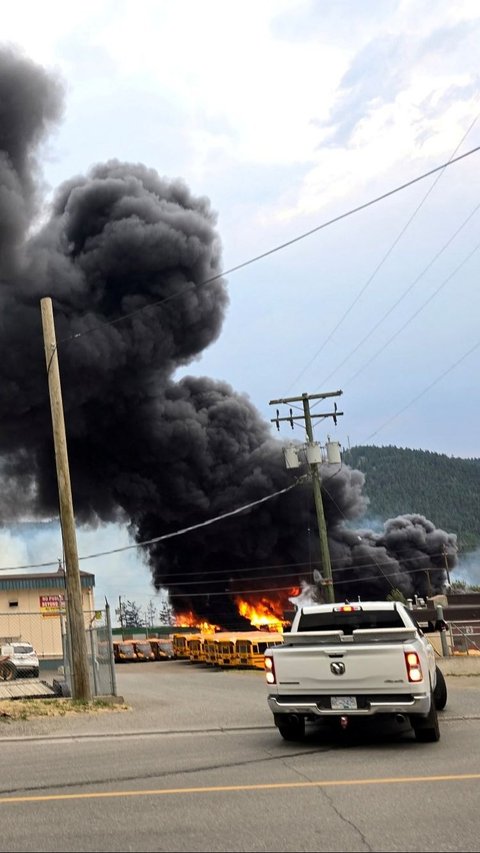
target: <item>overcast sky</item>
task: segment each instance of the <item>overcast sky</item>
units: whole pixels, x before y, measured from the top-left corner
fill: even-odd
[[[111,158],[146,164],[169,178],[182,177],[195,195],[207,195],[217,213],[225,270],[229,270],[371,200],[480,145],[479,65],[480,11],[477,0],[274,0],[231,2],[220,0],[86,0],[81,4],[18,1],[3,5],[1,37],[61,76],[66,90],[65,113],[41,155],[46,199],[61,182]],[[315,434],[321,443],[330,435],[344,446],[366,443],[424,449],[461,457],[480,457],[479,402],[476,378],[480,362],[478,182],[479,151],[438,173],[227,276],[230,303],[220,338],[183,372],[227,380],[237,391],[246,392],[267,421],[275,415],[272,398],[341,390],[339,423],[323,422]],[[81,567],[96,572],[99,598],[116,595],[148,600],[148,569],[138,567],[136,551],[111,559],[111,571],[92,561]],[[126,544],[126,534],[114,530],[112,539],[106,531],[80,540],[80,553],[94,553],[108,542]],[[20,546],[12,532],[3,552],[22,559]],[[109,576],[121,558],[126,583],[120,588]]]

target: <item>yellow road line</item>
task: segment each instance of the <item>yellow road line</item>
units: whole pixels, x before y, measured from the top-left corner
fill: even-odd
[[[245,785],[191,787],[179,788],[117,791],[43,795],[34,795],[11,797],[0,797],[0,804],[55,801],[61,800],[98,799],[126,797],[157,796],[179,794],[193,794],[288,789],[335,787],[346,787],[350,786],[399,784],[425,782],[444,782],[474,780],[480,779],[480,773],[470,773],[468,774],[455,774],[432,776],[393,777],[369,779],[337,780],[325,780],[296,782],[251,784]]]

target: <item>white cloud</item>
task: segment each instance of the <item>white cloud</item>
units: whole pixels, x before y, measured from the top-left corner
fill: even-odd
[[[28,551],[25,542],[21,539],[15,536],[9,531],[2,531],[0,534],[0,566],[13,566],[24,565],[29,562]]]
[[[68,6],[52,0],[46,6],[21,0],[4,11],[3,31],[10,40],[17,40],[34,59],[60,67],[68,84],[66,125],[60,134],[60,145],[78,148],[78,127],[69,131],[69,120],[83,115],[84,131],[81,148],[91,152],[86,165],[101,158],[103,149],[112,150],[115,133],[121,148],[128,136],[139,157],[147,140],[127,127],[121,104],[131,98],[131,116],[154,110],[163,102],[161,119],[169,126],[168,105],[182,116],[180,131],[188,156],[186,173],[205,183],[214,181],[217,170],[235,169],[242,165],[302,164],[305,174],[293,198],[280,184],[277,199],[264,205],[259,187],[259,221],[304,215],[321,209],[334,199],[347,197],[379,175],[409,162],[411,166],[450,154],[472,117],[473,103],[467,87],[476,84],[476,38],[452,47],[447,37],[452,28],[468,24],[474,32],[480,21],[480,13],[475,3],[424,3],[401,2],[390,12],[362,19],[357,13],[352,30],[340,16],[335,30],[327,20],[335,6],[326,6],[324,28],[312,5],[294,0],[234,3],[212,0],[200,3],[195,0],[143,0],[141,6],[128,0]],[[328,141],[345,101],[345,119],[352,110],[362,108],[354,123],[350,140],[329,148]],[[112,141],[89,135],[89,114],[96,117],[109,103],[115,105],[123,130],[113,121],[100,126]],[[349,69],[355,69],[355,80],[363,86],[367,79],[372,97],[357,103],[345,87]],[[464,86],[466,94],[426,115],[424,102],[438,103],[446,92]],[[391,78],[395,89],[376,98]],[[303,37],[295,33],[295,25],[303,22]]]
[[[220,213],[219,232],[226,248],[226,265],[237,263],[323,221],[330,212],[336,215],[450,158],[478,111],[478,46],[480,11],[477,0],[418,0],[307,3],[299,0],[255,0],[239,3],[216,0],[141,0],[87,0],[81,4],[19,0],[2,8],[2,37],[20,44],[33,59],[59,69],[68,85],[65,120],[50,145],[44,171],[52,186],[108,156],[143,162],[170,176],[181,174],[196,192],[206,192]],[[397,196],[393,205],[370,209],[368,217],[348,220],[346,228],[322,232],[321,240],[300,245],[229,279],[231,303],[222,336],[190,371],[228,379],[237,390],[246,391],[270,418],[267,400],[283,393],[316,351],[366,281],[428,187],[420,184],[419,194]],[[360,441],[397,411],[472,344],[477,311],[476,267],[462,275],[461,301],[452,294],[439,310],[430,312],[360,377],[344,399],[343,443]],[[416,276],[473,206],[475,159],[451,168],[387,268],[331,342],[302,378],[303,389],[318,390],[320,376],[329,375],[384,310]],[[457,372],[378,436],[378,440],[464,455],[478,455],[478,405],[468,388],[479,361],[470,360]],[[98,597],[139,599],[151,592],[150,576],[137,551],[91,561],[88,570],[96,572]],[[114,528],[79,534],[79,553],[90,553],[129,543],[126,533]],[[59,537],[38,535],[27,553],[58,557]],[[24,542],[6,537],[2,546],[8,562],[25,562]],[[479,143],[480,121],[463,145],[462,151]],[[362,350],[346,371],[346,379],[368,358]],[[453,350],[445,345],[454,322],[459,345]],[[446,270],[461,260],[463,249],[454,246]],[[342,375],[335,376],[330,387],[342,387]],[[391,328],[382,326],[383,341]],[[382,45],[388,47],[380,64]]]
[[[156,592],[151,581],[151,573],[143,557],[142,549],[135,547],[126,526],[121,524],[110,524],[92,528],[79,528],[76,535],[80,570],[92,573],[95,577],[94,601],[98,607],[103,608],[107,599],[113,611],[118,605],[118,596],[133,601],[144,608],[151,599],[158,605],[164,594]],[[0,534],[0,574],[23,573],[29,569],[14,569],[20,566],[30,566],[31,572],[51,572],[57,570],[59,559],[63,559],[60,527],[57,521],[19,524]],[[123,548],[116,553],[99,556],[85,557]],[[42,562],[52,564],[47,566],[41,566]]]

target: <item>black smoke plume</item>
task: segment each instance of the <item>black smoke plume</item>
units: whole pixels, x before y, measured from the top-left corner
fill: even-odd
[[[281,446],[248,398],[224,383],[206,377],[175,379],[175,371],[197,359],[220,333],[228,301],[225,281],[220,277],[221,255],[215,215],[208,199],[194,196],[182,180],[169,180],[143,165],[110,161],[62,184],[49,205],[42,204],[42,186],[38,163],[44,138],[62,111],[62,83],[19,54],[7,48],[0,51],[0,398],[1,520],[5,523],[33,513],[42,518],[59,512],[40,309],[41,297],[53,297],[75,510],[79,525],[124,520],[139,543],[196,524],[260,499],[291,484],[291,474],[285,468]],[[319,549],[311,487],[308,482],[245,512],[148,547],[154,588],[168,587],[176,610],[190,609],[207,620],[232,625],[238,620],[235,596],[287,595],[319,567]],[[382,535],[352,527],[367,511],[363,473],[346,467],[333,473],[327,464],[322,469],[323,493],[335,581],[341,596],[384,597],[394,586],[408,595],[442,590],[445,580],[445,550],[450,568],[455,564],[456,539],[415,514],[387,521]]]

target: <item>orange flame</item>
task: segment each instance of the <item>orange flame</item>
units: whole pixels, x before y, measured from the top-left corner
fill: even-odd
[[[241,615],[250,621],[250,624],[257,628],[262,627],[270,631],[282,631],[284,627],[290,624],[284,617],[284,610],[288,605],[288,598],[299,594],[298,588],[294,588],[288,592],[288,594],[283,601],[279,594],[277,600],[273,600],[261,595],[254,603],[250,597],[248,601],[236,595],[235,602]]]
[[[196,629],[200,632],[207,633],[215,633],[215,631],[220,630],[220,626],[208,622],[200,619],[199,617],[195,615],[193,611],[187,611],[189,612],[177,613],[175,615],[175,625],[178,627],[191,627]]]

